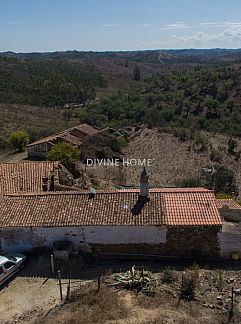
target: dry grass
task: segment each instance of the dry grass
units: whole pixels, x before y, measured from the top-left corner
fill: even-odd
[[[51,132],[53,133],[62,130],[66,128],[65,120],[62,115],[61,111],[56,108],[48,108],[32,106],[21,105],[7,104],[0,104],[0,136],[6,137],[14,131],[19,130],[24,130],[38,133]],[[77,119],[70,122],[70,126],[78,124],[80,123]]]
[[[156,129],[145,129],[135,136],[124,150],[123,154],[125,159],[151,159],[152,163],[148,170],[150,177],[150,186],[175,186],[181,180],[190,178],[201,177],[203,167],[217,164],[210,160],[211,149],[209,149],[201,153],[195,150],[193,140],[189,140],[182,142],[172,134],[161,132]],[[139,179],[141,171],[143,167],[139,166],[125,166],[124,168],[99,166],[87,168],[89,176],[99,180],[100,186],[104,188],[116,185],[130,185],[139,186]],[[236,161],[234,157],[227,153],[228,145],[228,137],[223,135],[214,135],[208,134],[208,140],[212,147],[221,152],[222,158],[221,164],[234,171],[239,190],[241,193],[241,172],[240,161]],[[239,144],[238,149],[241,149],[241,140],[238,140]]]
[[[125,158],[130,158],[153,159],[152,165],[149,169],[150,177],[150,184],[153,186],[168,186],[175,185],[180,180],[188,178],[200,176],[203,167],[209,166],[216,163],[210,162],[210,150],[200,153],[196,152],[193,147],[193,141],[182,142],[177,138],[174,135],[163,132],[161,133],[157,130],[144,129],[142,133],[131,141],[128,147],[124,151]],[[221,135],[209,135],[209,141],[215,149],[220,150],[223,158],[223,164],[235,172],[236,178],[240,190],[241,192],[241,174],[240,161],[236,161],[235,158],[227,153],[227,149],[228,137]],[[138,185],[139,183],[140,167],[124,167],[124,176],[127,183]],[[239,139],[239,150],[241,147],[241,142]]]
[[[114,288],[107,287],[103,287],[97,295],[96,292],[96,286],[90,285],[82,292],[75,294],[71,302],[56,310],[51,312],[46,318],[37,321],[42,324],[61,323],[72,324],[83,323],[87,324],[98,323],[109,323],[130,324],[134,323],[162,324],[166,323],[191,324],[208,323],[217,324],[221,323],[222,317],[216,310],[203,309],[199,303],[182,301],[178,304],[178,299],[167,293],[158,293],[154,298],[145,296],[141,294],[137,296],[133,293],[128,291],[117,292]]]

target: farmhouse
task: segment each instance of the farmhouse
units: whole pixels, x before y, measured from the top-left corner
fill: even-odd
[[[52,248],[53,242],[57,240],[66,240],[72,242],[74,250],[97,253],[146,254],[157,255],[190,256],[198,254],[212,256],[217,256],[220,252],[218,237],[222,227],[222,220],[216,204],[216,200],[213,192],[202,188],[149,189],[148,175],[144,169],[141,176],[140,190],[135,189],[121,190],[99,191],[95,193],[82,192],[49,192],[7,195],[0,199],[0,249],[25,251],[37,248]]]
[[[30,144],[27,148],[28,154],[28,159],[45,159],[48,153],[55,144],[62,142],[66,142],[71,144],[76,147],[81,147],[86,140],[91,136],[99,132],[99,130],[87,124],[83,124],[66,130],[57,134],[47,137],[35,142]]]
[[[65,190],[69,187],[73,186],[73,176],[58,162],[52,162],[48,161],[38,162],[22,161],[24,162],[8,163],[0,163],[0,196],[3,195],[18,193],[38,192],[45,191]]]

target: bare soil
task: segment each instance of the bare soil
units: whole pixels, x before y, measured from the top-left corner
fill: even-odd
[[[192,266],[197,275],[197,282],[194,299],[190,301],[180,298],[180,290],[183,272],[192,265],[170,263],[173,280],[169,283],[163,282],[163,272],[167,265],[166,261],[159,262],[131,261],[105,260],[76,256],[72,256],[69,270],[61,269],[64,301],[60,301],[58,280],[50,274],[49,254],[43,254],[30,257],[25,269],[0,290],[0,323],[40,323],[44,324],[57,323],[117,323],[121,324],[130,323],[168,323],[188,324],[211,323],[233,323],[237,324],[241,322],[240,312],[241,306],[240,290],[241,286],[241,273],[239,264],[235,264],[230,267],[226,264],[222,267],[210,266]],[[143,294],[114,287],[116,273],[130,269],[134,262],[137,267],[148,269],[152,272],[156,282],[156,288],[154,297],[149,297]],[[233,287],[235,292],[233,317],[229,320],[231,305],[231,292]],[[66,301],[68,279],[69,277],[71,290],[70,300]],[[97,292],[97,278],[102,275],[100,292]]]
[[[137,295],[134,291],[118,290],[109,285],[114,283],[114,276],[106,277],[101,289],[97,294],[96,283],[90,283],[72,292],[72,297],[70,302],[52,311],[46,316],[38,320],[38,323],[46,324],[57,323],[109,323],[130,324],[134,323],[138,324],[145,323],[163,323],[167,324],[171,323],[190,324],[211,323],[215,324],[226,323],[240,323],[241,318],[239,310],[240,306],[240,296],[235,296],[235,304],[234,315],[231,319],[229,312],[231,302],[230,296],[226,295],[225,290],[230,291],[231,285],[240,285],[237,281],[237,277],[228,279],[225,277],[224,289],[218,290],[215,286],[215,280],[214,272],[200,270],[199,277],[199,286],[194,300],[188,301],[184,299],[180,299],[181,272],[174,271],[175,282],[168,284],[162,283],[162,274],[158,273],[154,274],[157,280],[157,290],[154,297],[149,297],[140,293]],[[226,280],[230,280],[233,282],[228,285]]]

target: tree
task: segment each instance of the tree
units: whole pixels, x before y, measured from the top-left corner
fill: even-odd
[[[25,131],[16,131],[11,134],[9,140],[10,145],[15,149],[21,151],[29,144],[29,136],[27,132]]]
[[[134,76],[133,77],[134,81],[140,81],[140,70],[138,66],[135,66],[134,69]]]
[[[222,165],[216,166],[215,165],[215,170],[212,174],[206,175],[206,187],[207,187],[214,190],[216,194],[217,193],[222,193],[233,194],[237,195],[238,194],[238,190],[234,173],[233,171],[229,169]]]
[[[200,187],[202,186],[202,182],[200,178],[198,177],[196,177],[191,178],[183,179],[177,182],[177,186],[183,188],[191,188]]]
[[[238,145],[237,141],[235,139],[231,138],[229,138],[228,145],[228,151],[230,154],[234,154],[235,152],[235,150]]]
[[[74,163],[78,161],[80,157],[80,150],[76,148],[72,145],[68,143],[63,142],[53,146],[53,147],[49,152],[47,158],[51,161],[58,161],[62,164],[68,169],[72,169],[74,164]]]

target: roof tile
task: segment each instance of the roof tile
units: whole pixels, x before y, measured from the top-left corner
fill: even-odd
[[[9,163],[0,163],[0,195],[16,193],[21,192],[38,192],[42,191],[42,181],[43,177],[47,177],[58,168],[60,162],[48,162],[50,161],[37,162],[23,161],[25,162]]]
[[[215,197],[213,191],[189,189],[178,189],[172,190],[164,188],[150,192],[150,200],[145,201],[139,200],[139,192],[135,190],[130,190],[110,192],[97,192],[94,198],[90,198],[89,193],[69,192],[33,193],[28,194],[4,196],[0,200],[0,227],[7,227],[11,226],[18,227],[30,226],[35,227],[64,226],[121,225],[126,225],[131,226],[138,225],[142,226],[147,225],[159,226],[163,225],[172,226],[191,226],[208,225],[221,226],[222,222],[220,214],[217,207]]]

